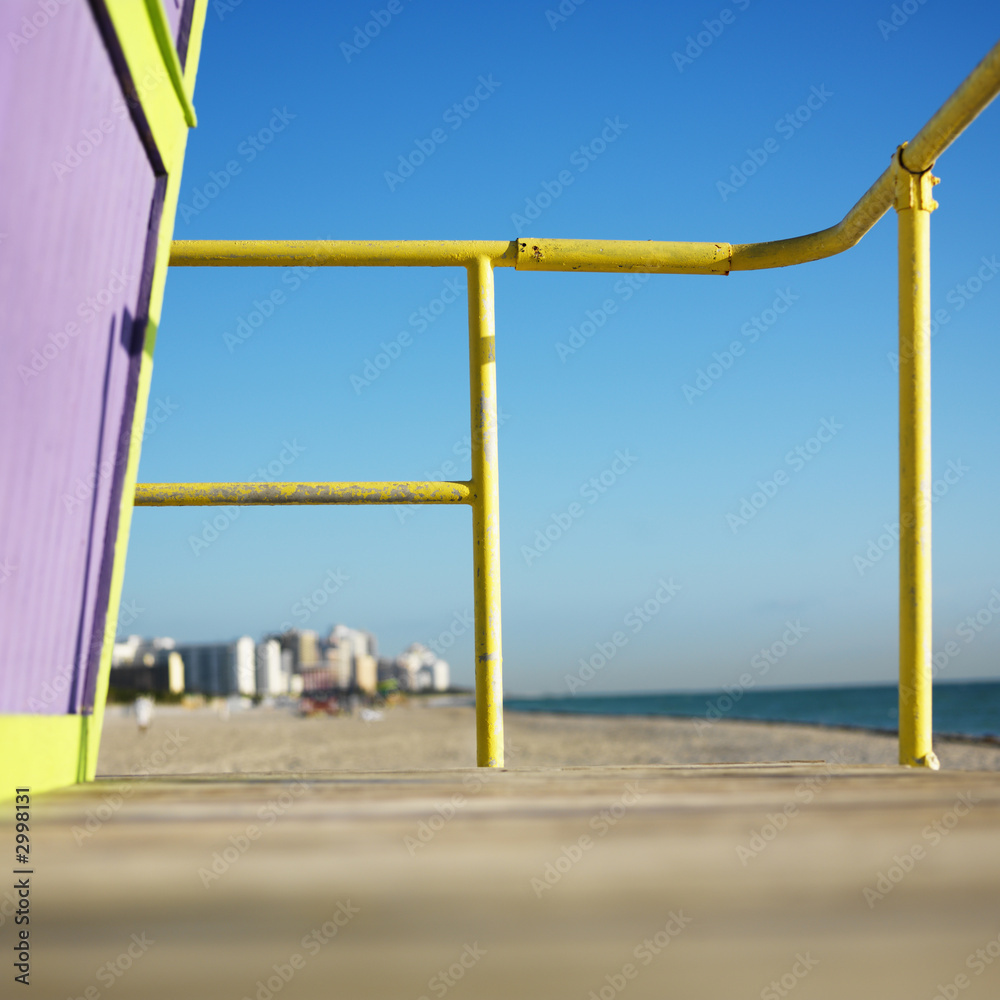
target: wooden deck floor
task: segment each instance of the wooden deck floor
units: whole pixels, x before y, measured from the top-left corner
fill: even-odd
[[[357,773],[138,780],[110,780],[38,797],[33,806],[32,995],[43,1000],[250,998],[547,998],[734,1000],[739,997],[932,999],[951,983],[962,1000],[991,1000],[1000,995],[1000,943],[1000,777],[982,772],[926,773],[805,763],[759,766],[579,768],[488,773],[473,770]],[[6,953],[13,939],[9,917],[0,932]],[[5,816],[3,843],[14,842]]]

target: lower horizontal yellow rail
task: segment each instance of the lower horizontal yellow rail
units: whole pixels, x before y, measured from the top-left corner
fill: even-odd
[[[420,482],[327,482],[157,483],[137,484],[134,505],[139,506],[285,505],[363,504],[472,504],[474,497],[471,483],[462,481]]]

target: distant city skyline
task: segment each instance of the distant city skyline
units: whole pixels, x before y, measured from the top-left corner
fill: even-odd
[[[449,663],[421,643],[412,643],[395,657],[379,657],[377,637],[372,633],[337,623],[325,635],[315,630],[290,629],[262,634],[259,642],[247,634],[227,641],[187,642],[168,636],[144,637],[136,633],[118,639],[113,647],[111,688],[139,693],[186,694],[267,698],[308,696],[323,693],[374,695],[388,682],[402,691],[417,692],[424,690],[445,691],[451,687]]]

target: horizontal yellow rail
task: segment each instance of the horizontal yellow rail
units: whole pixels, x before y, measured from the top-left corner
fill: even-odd
[[[732,271],[780,267],[820,259],[840,253],[854,246],[892,206],[895,192],[895,165],[890,165],[842,220],[833,227],[809,235],[762,243],[738,244],[733,246]],[[927,170],[1000,91],[1000,43],[997,43],[929,121],[905,147],[902,162],[909,171],[917,173]]]
[[[176,266],[468,266],[478,258],[486,257],[495,266],[515,266],[519,270],[608,271],[717,274],[788,266],[833,256],[853,247],[893,205],[896,169],[890,165],[840,222],[822,231],[786,239],[748,244],[586,240],[533,238],[510,241],[453,240],[449,241],[234,241],[228,240],[174,241],[170,264]],[[1000,91],[1000,46],[998,42],[932,118],[905,147],[901,162],[913,173],[925,172]]]
[[[920,131],[907,145],[902,161],[907,170],[916,173],[926,171],[995,97],[1000,89],[1000,42],[998,42],[980,62]]]
[[[392,240],[370,241],[332,240],[174,240],[170,258],[170,266],[258,266],[265,267],[298,265],[313,266],[418,266],[423,267],[468,266],[479,258],[488,258],[494,266],[515,266],[517,241],[437,240]]]
[[[607,241],[572,239],[523,239],[518,241],[517,270],[598,272],[621,271],[636,271],[653,273],[696,274],[729,274],[732,247],[725,243],[673,242],[615,240]]]
[[[138,506],[283,505],[355,504],[472,504],[475,497],[471,483],[462,481],[420,482],[376,482],[279,482],[265,483],[251,482],[219,483],[149,483],[137,485],[134,503]]]

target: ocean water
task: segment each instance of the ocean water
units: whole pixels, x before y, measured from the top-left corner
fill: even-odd
[[[754,689],[732,692],[603,694],[525,698],[511,697],[504,701],[509,710],[585,714],[673,716],[716,719],[721,718],[792,722],[896,731],[898,723],[898,694],[895,685],[781,689]],[[1000,738],[1000,681],[935,683],[933,701],[933,727],[936,734]]]

